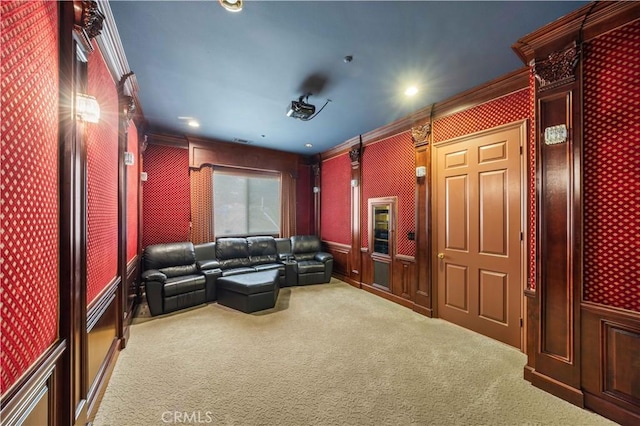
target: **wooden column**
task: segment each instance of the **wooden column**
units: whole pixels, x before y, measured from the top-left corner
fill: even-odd
[[[536,111],[536,140],[537,154],[536,175],[539,183],[537,187],[537,208],[538,214],[536,280],[537,284],[533,309],[537,318],[536,331],[534,335],[535,349],[531,376],[532,383],[579,406],[585,405],[581,388],[580,315],[580,290],[582,279],[581,259],[582,243],[581,156],[582,148],[580,110],[580,94],[581,77],[576,66],[579,58],[577,45],[573,41],[568,47],[550,53],[541,59],[536,59],[531,62],[536,80],[535,89]]]
[[[350,268],[349,275],[352,284],[361,282],[361,226],[361,181],[362,175],[361,162],[361,158],[363,150],[362,141],[358,145],[353,147],[349,152],[351,163],[351,235]]]
[[[431,203],[431,147],[430,143],[431,129],[431,122],[411,128],[415,149],[416,181],[416,253],[417,279],[414,286],[411,290],[411,297],[414,303],[414,310],[430,317],[434,316],[434,306],[432,298],[431,285],[431,223],[430,219]],[[417,176],[423,172],[424,176]]]

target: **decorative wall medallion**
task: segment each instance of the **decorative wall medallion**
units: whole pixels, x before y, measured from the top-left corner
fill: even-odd
[[[570,46],[560,51],[553,52],[545,59],[532,61],[532,66],[533,72],[539,83],[539,89],[544,90],[556,87],[562,84],[569,83],[575,80],[575,70],[579,57],[579,51],[574,41]]]
[[[316,178],[320,176],[320,165],[317,163],[313,164],[312,165],[312,169],[314,177],[316,177]]]
[[[355,162],[356,164],[360,162],[362,148],[361,146],[357,146],[352,148],[349,152],[349,156],[353,165]]]
[[[430,122],[420,126],[412,127],[411,131],[413,140],[415,145],[419,145],[428,144],[429,140],[429,136],[431,132],[431,126]]]
[[[563,143],[567,141],[568,135],[568,130],[565,124],[547,127],[544,132],[544,141],[546,145],[553,145]]]

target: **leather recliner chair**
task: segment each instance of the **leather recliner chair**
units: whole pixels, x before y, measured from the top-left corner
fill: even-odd
[[[145,248],[143,256],[144,271],[141,277],[145,283],[146,296],[151,315],[157,315],[166,313],[207,302],[207,295],[215,294],[215,288],[207,290],[207,280],[204,274],[200,272],[197,266],[194,245],[190,242],[181,242],[151,245]]]
[[[316,235],[305,235],[303,236],[293,236],[290,238],[292,255],[296,263],[298,278],[298,285],[326,283],[330,282],[333,268],[333,257],[330,253],[323,252],[320,240]]]

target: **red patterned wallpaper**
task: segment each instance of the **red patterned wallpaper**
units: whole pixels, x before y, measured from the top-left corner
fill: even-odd
[[[394,196],[398,198],[398,208],[396,247],[397,254],[415,256],[415,242],[407,239],[408,232],[415,231],[415,192],[416,188],[415,165],[415,150],[411,135],[408,131],[375,143],[366,145],[362,157],[362,203],[361,210],[362,230],[361,237],[362,247],[368,247],[368,200],[372,198]]]
[[[348,154],[344,154],[333,158],[323,161],[321,165],[321,188],[320,197],[321,212],[320,216],[321,222],[321,240],[343,244],[351,245],[351,189],[350,185],[351,175],[351,161]]]
[[[0,394],[4,394],[16,381],[47,349],[57,339],[58,293],[58,188],[58,11],[56,2],[40,1],[3,2],[0,6],[1,40],[1,85],[2,99],[0,120],[1,126],[1,205],[2,235],[0,245],[2,251],[0,303],[0,344]]]
[[[134,157],[134,166],[127,166],[127,263],[136,256],[138,246],[137,242],[138,238],[138,207],[139,171],[138,173],[140,161],[138,146],[138,135],[136,127],[132,119],[129,124],[128,131],[128,138],[127,151],[133,153]]]
[[[523,89],[513,93],[490,101],[451,115],[440,118],[434,121],[433,128],[433,142],[435,143],[489,129],[494,127],[523,119],[530,118],[531,110],[529,93],[529,89]]]
[[[312,173],[311,166],[302,164],[298,165],[298,178],[296,182],[296,226],[295,235],[309,235],[315,233],[313,222],[313,211],[312,182]]]
[[[606,34],[588,43],[585,50],[584,79],[584,264],[584,300],[618,308],[640,312],[640,205],[640,20]]]
[[[190,234],[190,186],[188,150],[177,148],[150,144],[144,154],[144,170],[148,175],[148,180],[142,184],[143,198],[143,229],[142,244],[143,248],[151,244],[173,242],[188,241]]]
[[[118,240],[118,97],[115,83],[96,44],[94,42],[95,51],[91,54],[88,64],[88,94],[96,97],[101,109],[100,123],[86,125],[87,161],[87,301],[89,305],[113,279],[117,275]]]

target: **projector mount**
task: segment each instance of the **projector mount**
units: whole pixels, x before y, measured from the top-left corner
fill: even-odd
[[[300,96],[298,101],[291,101],[291,102],[286,115],[290,117],[299,119],[303,121],[309,121],[317,116],[331,100],[328,98],[324,105],[316,112],[314,105],[308,103],[308,98],[313,94],[309,93]]]

